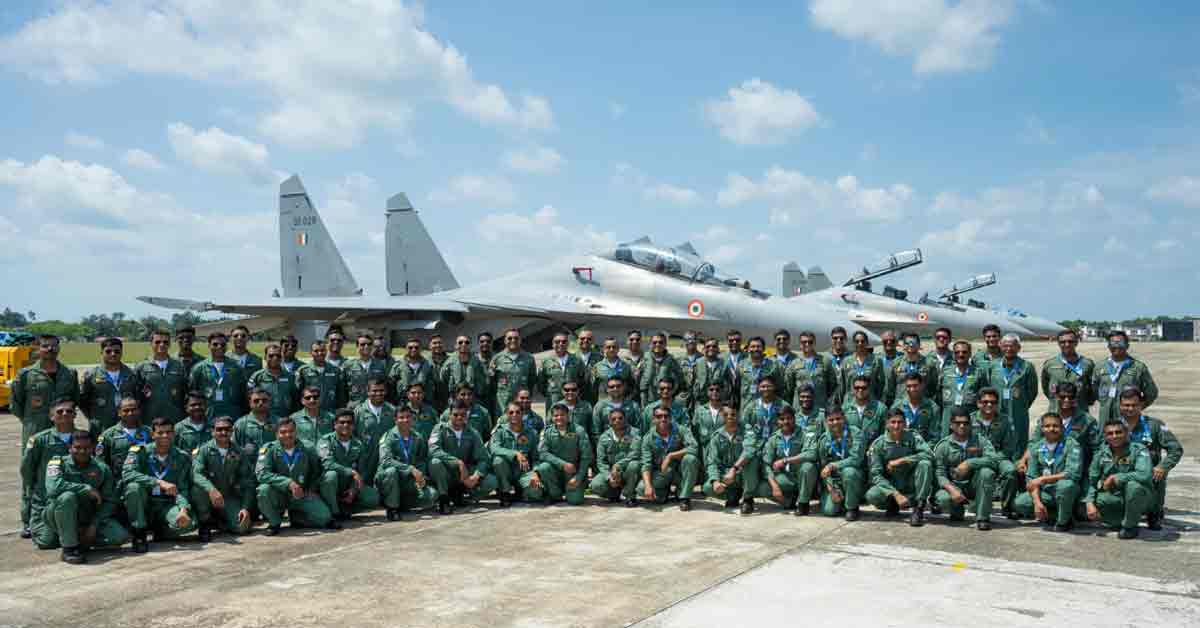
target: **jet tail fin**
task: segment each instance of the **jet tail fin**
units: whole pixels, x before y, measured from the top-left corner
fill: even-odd
[[[387,289],[391,295],[423,295],[459,288],[458,283],[420,218],[405,194],[399,193],[389,198],[387,203],[385,245]]]
[[[280,184],[279,207],[280,260],[283,297],[354,296],[362,293],[298,176],[294,175]]]

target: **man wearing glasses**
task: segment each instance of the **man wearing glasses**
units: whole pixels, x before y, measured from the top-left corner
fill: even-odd
[[[950,328],[942,327],[935,330],[934,335],[934,350],[931,357],[935,359],[940,370],[946,369],[948,365],[953,363],[953,356],[951,348],[952,333]]]
[[[934,467],[938,489],[935,498],[941,509],[949,514],[951,521],[963,521],[967,501],[973,501],[976,527],[981,531],[991,530],[990,519],[996,478],[997,454],[988,437],[973,433],[969,410],[957,405],[951,412],[950,435],[938,442],[933,451]]]
[[[671,416],[672,420],[682,428],[693,430],[691,418],[688,413],[684,404],[675,400],[675,381],[668,378],[658,382],[657,389],[658,398],[643,410],[642,422],[634,426],[644,433],[653,429],[653,416],[656,409],[661,407],[667,409]]]
[[[438,382],[434,365],[422,355],[421,344],[416,338],[409,338],[405,344],[405,356],[391,365],[389,375],[393,383],[395,398],[399,399],[409,388],[413,383],[422,385],[427,400],[436,409],[438,404],[437,400]],[[376,353],[375,358],[380,358]]]
[[[872,386],[872,395],[876,398],[882,398],[885,380],[882,362],[871,350],[867,334],[861,330],[855,332],[852,337],[854,348],[853,354],[847,359],[842,362],[839,380],[842,390],[843,396],[848,398],[848,392],[845,388],[856,376],[865,375],[871,378]],[[833,405],[841,405],[840,401]]]
[[[327,361],[335,367],[340,369],[344,368],[346,360],[342,354],[345,339],[345,335],[341,328],[337,326],[331,326],[326,333],[326,340],[328,347],[328,352]]]
[[[367,442],[354,436],[355,420],[353,410],[343,409],[336,413],[333,433],[323,435],[318,441],[317,452],[321,461],[322,473],[319,485],[319,492],[325,504],[333,516],[335,524],[339,520],[349,520],[355,512],[376,508],[380,504],[379,494],[368,477],[368,466],[371,457]],[[335,529],[341,525],[333,525]]]
[[[646,501],[658,504],[665,503],[673,486],[680,498],[680,511],[691,511],[691,495],[695,485],[699,468],[698,446],[690,430],[681,428],[672,422],[668,409],[660,408],[654,413],[654,428],[642,437],[640,457],[642,480],[639,486]]]
[[[247,375],[252,374],[263,368],[263,360],[258,356],[248,350],[248,343],[251,335],[248,328],[244,325],[236,325],[230,335],[233,345],[229,355]]]
[[[845,413],[846,424],[862,431],[862,437],[868,448],[884,431],[887,415],[887,409],[881,400],[872,397],[871,384],[867,376],[857,376],[852,380],[851,387],[852,397],[842,406]]]
[[[667,336],[662,333],[656,333],[651,336],[651,352],[650,359],[646,361],[643,386],[643,404],[649,404],[658,393],[659,385],[663,380],[669,380],[674,383],[673,390],[684,382],[684,376],[683,371],[678,362],[667,350]]]
[[[101,342],[101,364],[85,372],[80,388],[80,397],[79,404],[89,418],[89,430],[95,439],[103,432],[117,423],[117,415],[120,399],[137,395],[137,384],[133,370],[122,362],[123,344],[120,338],[107,338]]]
[[[824,408],[838,398],[840,375],[828,357],[817,353],[815,349],[815,333],[808,331],[804,331],[799,334],[800,355],[792,361],[785,373],[786,388],[793,393],[793,403],[800,401],[794,397],[795,393],[807,384],[811,385],[814,392],[813,403],[818,408]]]
[[[1056,398],[1058,387],[1062,384],[1068,382],[1074,385],[1077,391],[1077,403],[1086,409],[1096,401],[1095,392],[1092,388],[1095,372],[1095,364],[1093,360],[1077,353],[1078,335],[1074,330],[1066,329],[1057,334],[1057,342],[1060,349],[1060,355],[1049,358],[1043,362],[1040,375],[1042,392],[1047,398],[1052,400]]]
[[[248,382],[249,388],[262,388],[271,392],[272,405],[271,413],[276,416],[286,416],[298,409],[300,389],[295,375],[283,368],[283,358],[281,345],[271,343],[265,348],[266,367],[250,375]]]
[[[637,402],[626,398],[626,379],[622,376],[613,375],[606,382],[607,398],[596,404],[593,410],[591,433],[602,434],[609,426],[609,417],[612,409],[619,409],[623,412],[627,424],[631,425],[641,419],[641,409]]]
[[[251,469],[255,469],[259,451],[267,444],[276,439],[276,426],[281,417],[271,415],[269,411],[270,403],[270,393],[263,389],[252,389],[249,394],[251,412],[237,420],[234,425],[233,436],[233,446],[241,451],[242,455],[246,458]],[[252,498],[244,504],[257,519],[258,513],[256,493],[251,492]],[[251,487],[256,490],[257,478],[252,472],[250,480]]]
[[[489,371],[493,376],[495,384],[495,403],[494,414],[499,415],[516,396],[520,389],[533,389],[537,381],[536,365],[532,355],[522,350],[520,332],[514,328],[509,328],[504,335],[505,350],[494,356],[489,366]]]
[[[951,410],[957,406],[966,407],[969,413],[975,412],[980,389],[986,385],[985,378],[986,374],[971,365],[971,344],[964,340],[953,342],[953,360],[940,370],[941,382],[940,381],[942,415],[940,419],[940,434],[948,434]]]
[[[132,369],[136,380],[135,397],[147,416],[156,417],[162,416],[174,421],[182,420],[184,413],[184,407],[189,372],[181,361],[170,357],[171,336],[166,330],[156,330],[151,334],[152,355]],[[114,474],[119,475],[115,469]]]
[[[1103,426],[1110,420],[1120,420],[1118,395],[1126,386],[1136,386],[1142,393],[1143,407],[1150,407],[1158,397],[1158,388],[1147,365],[1128,354],[1129,342],[1128,337],[1124,331],[1112,331],[1108,337],[1109,358],[1096,368],[1092,378],[1092,389],[1096,392],[1099,402],[1099,407],[1096,417]]]
[[[563,398],[562,389],[569,382],[578,388],[586,382],[586,366],[578,357],[568,351],[568,335],[564,332],[559,332],[554,335],[552,340],[553,354],[543,359],[538,377],[538,389],[545,399],[547,407],[551,407]]]
[[[352,407],[357,405],[367,398],[367,383],[371,380],[387,381],[390,385],[389,365],[385,359],[375,359],[373,350],[374,338],[369,333],[359,333],[356,342],[358,357],[346,361],[341,370],[345,373],[348,390],[348,403]]]
[[[214,419],[213,439],[192,451],[192,481],[190,501],[196,512],[200,542],[210,542],[214,527],[236,535],[248,533],[254,520],[249,506],[255,501],[255,484],[253,476],[253,457],[237,447],[232,439],[234,423],[231,417],[221,416]]]
[[[303,390],[311,386],[315,386],[321,390],[321,402],[320,406],[323,411],[332,412],[346,404],[348,400],[346,380],[344,372],[327,359],[328,350],[326,343],[318,340],[311,344],[310,353],[312,364],[302,364],[299,368],[296,377],[296,390]]]
[[[1015,462],[1025,453],[1019,446],[1018,436],[1010,420],[999,412],[1000,393],[996,388],[986,387],[980,390],[978,404],[979,410],[971,416],[973,432],[988,440],[998,455],[996,466],[996,479],[999,485],[1002,510],[1006,517],[1015,519],[1016,515],[1012,507],[1012,503],[1017,487]]]
[[[68,455],[73,433],[76,414],[75,402],[70,400],[61,400],[55,403],[49,414],[52,426],[28,437],[24,442],[20,468],[20,475],[22,483],[22,521],[23,525],[22,538],[31,538],[31,523],[40,522],[45,502],[45,476],[47,465],[53,458]]]
[[[208,418],[219,416],[241,416],[246,410],[246,375],[236,361],[227,359],[225,354],[227,342],[226,336],[220,332],[215,332],[208,337],[210,357],[195,365],[190,373],[189,380],[189,390],[201,394],[207,401]]]
[[[294,433],[297,439],[306,447],[315,450],[321,436],[333,432],[334,425],[334,414],[320,410],[320,391],[314,387],[309,387],[302,392],[301,401],[303,407],[290,416],[294,424]]]
[[[485,365],[472,353],[470,337],[461,334],[455,341],[455,354],[448,357],[439,374],[442,381],[450,391],[458,391],[461,386],[466,385],[474,390],[475,399],[482,403],[490,414],[493,409],[487,404],[488,382]]]
[[[692,404],[691,411],[696,412],[709,398],[708,390],[715,384],[718,388],[718,399],[723,403],[733,403],[732,396],[734,377],[734,373],[726,361],[721,359],[717,339],[709,339],[704,342],[702,356],[691,369],[691,396]],[[716,427],[720,426],[719,416],[716,420]],[[713,413],[714,417],[720,413]]]

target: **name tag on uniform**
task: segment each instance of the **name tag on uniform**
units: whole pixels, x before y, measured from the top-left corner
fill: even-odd
[[[1004,389],[1002,392],[1002,399],[1005,400],[1011,400],[1012,396],[1012,391],[1009,389]]]
[[[224,400],[223,390],[217,389],[214,393],[214,401],[220,402]]]
[[[1108,394],[1107,396],[1111,399],[1115,399],[1117,396],[1117,388],[1114,386],[1107,389]]]
[[[960,405],[963,403],[964,399],[962,394],[957,394],[954,398],[954,402],[956,405]]]
[[[155,496],[159,496],[162,494],[161,491],[160,487],[156,484],[155,484],[152,489],[151,494]]]

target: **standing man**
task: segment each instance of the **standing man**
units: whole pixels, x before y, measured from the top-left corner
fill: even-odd
[[[1120,527],[1119,538],[1123,540],[1136,538],[1138,534],[1138,524],[1144,513],[1153,508],[1154,498],[1152,486],[1153,478],[1153,465],[1149,451],[1142,444],[1130,441],[1126,423],[1116,418],[1104,423],[1105,444],[1093,459],[1088,475],[1088,488],[1084,500],[1087,518],[1091,521],[1102,521],[1110,527]]]
[[[742,514],[751,514],[754,509],[754,499],[759,482],[760,467],[756,458],[745,450],[745,436],[736,411],[728,405],[720,407],[719,416],[722,422],[720,428],[712,434],[705,449],[704,460],[706,468],[706,478],[703,489],[705,495],[712,498],[724,498],[725,508],[731,508],[741,503]]]
[[[881,343],[883,349],[883,353],[880,358],[883,371],[885,378],[890,371],[892,364],[903,355],[898,351],[898,335],[896,331],[891,329],[883,331],[880,335]],[[883,400],[882,396],[878,399]]]
[[[489,415],[492,411],[492,406],[488,404],[487,399],[489,388],[485,365],[471,352],[471,339],[465,335],[459,335],[455,341],[455,353],[446,359],[445,364],[441,367],[440,378],[449,391],[456,391],[465,384],[473,389],[475,398],[488,409]]]
[[[898,410],[892,412],[886,423],[886,432],[872,443],[868,452],[871,486],[866,494],[866,501],[877,508],[884,509],[888,517],[897,516],[901,510],[912,506],[909,526],[920,526],[924,524],[924,505],[930,496],[933,478],[930,448],[917,432],[906,429],[905,415]]]
[[[578,387],[582,387],[587,382],[586,365],[576,356],[568,352],[568,334],[560,331],[555,334],[552,340],[553,354],[542,360],[541,368],[538,374],[538,390],[546,401],[546,406],[550,407],[562,399],[562,387],[569,382],[573,383]]]
[[[830,331],[831,349],[827,356],[837,377],[836,388],[833,398],[835,403],[841,403],[845,396],[845,383],[841,380],[842,364],[849,356],[847,345],[848,336],[845,327],[837,326]]]
[[[1020,450],[1017,434],[1009,418],[1000,414],[999,409],[1000,392],[995,388],[985,387],[979,392],[978,411],[971,414],[972,432],[989,441],[996,456],[996,479],[1003,512],[1007,518],[1016,519],[1012,504],[1018,488],[1017,472],[1024,473],[1024,461],[1018,461],[1024,452]]]
[[[860,517],[860,506],[865,488],[865,453],[867,445],[860,429],[846,424],[843,410],[834,404],[825,414],[825,427],[819,437],[808,439],[801,457],[802,464],[813,464],[820,471],[816,474],[820,479],[820,507],[824,516],[835,516],[844,510],[846,521],[857,521]],[[813,487],[804,480],[814,480],[815,476],[802,475],[798,494],[810,495]]]
[[[783,386],[779,393],[783,399],[788,400],[793,399],[793,392],[787,379],[786,374],[792,362],[797,358],[797,354],[790,349],[790,332],[785,329],[781,329],[776,332],[774,337],[775,347],[775,354],[774,359],[784,379]]]
[[[135,445],[149,446],[152,441],[149,429],[143,425],[141,412],[136,399],[126,398],[121,400],[118,412],[119,422],[104,432],[95,444],[94,457],[108,467],[114,478],[121,477],[122,466],[130,448]]]
[[[211,426],[210,421],[207,417],[207,411],[204,397],[195,392],[189,392],[186,407],[188,417],[174,424],[175,441],[173,445],[185,453],[189,453],[196,448],[212,439]]]
[[[293,422],[293,431],[299,441],[306,447],[315,451],[319,438],[334,431],[334,413],[325,412],[320,409],[320,391],[313,386],[302,391],[301,396],[302,408],[289,415]]]
[[[429,482],[429,453],[427,441],[419,436],[413,428],[413,418],[411,407],[401,406],[396,409],[394,419],[395,427],[387,432],[380,443],[378,468],[376,474],[376,483],[389,521],[398,521],[401,512],[416,508],[429,508],[438,496]]]
[[[602,354],[595,346],[595,340],[594,331],[587,329],[578,330],[578,356],[584,367],[584,381],[581,390],[581,398],[593,406],[598,399],[592,395],[596,390],[595,385],[591,380],[592,369],[602,358]]]
[[[1055,399],[1058,386],[1068,382],[1076,387],[1079,406],[1088,409],[1096,400],[1096,392],[1092,387],[1095,380],[1095,364],[1093,360],[1077,353],[1078,335],[1074,330],[1066,329],[1058,333],[1057,338],[1060,354],[1044,361],[1041,370],[1041,386],[1043,395],[1048,399]]]
[[[777,393],[785,389],[783,373],[776,363],[767,359],[764,353],[765,345],[765,340],[759,336],[749,339],[747,357],[738,363],[736,379],[740,385],[739,406],[744,411],[758,398],[760,383],[763,379],[770,379],[774,385],[773,392]]]
[[[1062,382],[1057,386],[1056,397],[1056,413],[1059,418],[1059,430],[1063,439],[1071,440],[1078,444],[1081,470],[1080,481],[1082,483],[1082,475],[1090,466],[1091,459],[1104,443],[1103,433],[1097,420],[1081,409],[1077,402],[1077,388],[1072,382]],[[1033,447],[1030,446],[1016,465],[1017,474],[1027,475],[1027,468],[1030,464]],[[1083,487],[1080,483],[1076,494],[1077,499],[1082,497]]]
[[[648,404],[656,398],[660,382],[668,379],[674,383],[673,389],[682,386],[684,379],[683,371],[676,359],[667,352],[667,336],[661,332],[651,335],[651,352],[650,359],[646,361],[645,372],[643,378],[643,403]]]
[[[1109,419],[1120,419],[1118,395],[1126,386],[1136,386],[1142,393],[1143,408],[1151,406],[1158,397],[1158,388],[1147,365],[1128,354],[1129,343],[1128,336],[1122,331],[1112,331],[1107,338],[1110,357],[1094,371],[1092,389],[1096,391],[1099,401],[1099,407],[1096,417],[1104,425]]]
[[[953,360],[940,370],[941,381],[938,387],[941,391],[941,401],[942,413],[939,423],[939,434],[949,434],[950,411],[957,406],[966,407],[971,414],[976,411],[979,392],[986,384],[986,374],[975,368],[971,363],[971,346],[966,340],[960,340],[953,343]]]
[[[69,448],[73,437],[76,412],[75,402],[68,400],[61,400],[54,404],[52,411],[52,426],[33,435],[23,443],[23,451],[20,466],[20,476],[22,484],[22,538],[31,538],[33,525],[41,520],[45,502],[46,477],[47,465],[54,458],[69,455]]]
[[[787,386],[794,394],[806,385],[811,385],[814,393],[814,403],[817,408],[824,408],[838,399],[840,375],[833,365],[831,359],[826,356],[818,354],[815,349],[815,334],[810,331],[804,331],[799,334],[798,340],[801,352],[799,357],[792,361],[786,373]],[[793,396],[793,402],[798,404],[798,400]]]
[[[282,358],[281,365],[284,370],[293,376],[298,376],[298,371],[305,364],[297,358],[298,346],[298,339],[293,335],[288,334],[281,341]]]
[[[814,402],[815,395],[812,386],[806,384],[796,391],[796,398],[799,404],[794,409],[796,428],[804,435],[806,439],[818,436],[823,432],[824,428],[826,410],[818,408]],[[834,408],[839,406],[832,404],[828,408]]]
[[[103,432],[117,423],[117,414],[120,398],[136,396],[138,386],[132,369],[122,362],[123,344],[120,338],[112,337],[101,342],[101,364],[85,372],[80,388],[80,405],[89,418],[89,430],[93,435],[93,440]]]
[[[253,522],[251,506],[255,498],[254,470],[251,461],[252,456],[246,454],[234,444],[232,438],[234,423],[230,417],[222,416],[214,420],[213,439],[201,445],[192,452],[192,470],[190,502],[195,509],[201,542],[210,542],[213,528],[222,529],[239,536],[248,533]],[[220,515],[214,515],[214,511],[219,511]]]
[[[598,399],[603,400],[608,389],[608,384],[613,377],[620,378],[625,384],[622,389],[627,393],[637,390],[637,382],[633,375],[633,369],[631,365],[619,356],[619,349],[615,338],[609,337],[603,342],[603,359],[592,367],[591,379],[594,387],[594,396]],[[603,425],[607,425],[607,419],[603,419]]]
[[[320,410],[327,412],[332,412],[348,403],[347,384],[344,371],[327,360],[327,343],[320,341],[314,341],[311,345],[310,351],[311,363],[301,365],[296,376],[296,390],[301,391],[310,387],[316,387],[320,392]]]
[[[493,421],[490,413],[482,406],[475,402],[474,391],[468,386],[464,385],[459,387],[453,399],[461,402],[471,409],[468,414],[468,424],[480,434],[486,445],[494,428]],[[446,424],[449,420],[449,408],[439,416],[439,422]],[[590,407],[587,416],[590,424]]]
[[[544,498],[548,504],[565,498],[569,505],[582,505],[587,487],[588,472],[593,460],[592,447],[584,430],[578,428],[572,423],[568,406],[563,401],[553,405],[551,411],[553,424],[543,431],[539,437],[537,472],[546,488]]]
[[[1004,337],[1001,343],[1002,355],[1001,359],[989,361],[988,384],[1000,391],[1000,405],[999,412],[1010,421],[1017,436],[1017,451],[1023,452],[1027,446],[1029,438],[1029,410],[1036,398],[1038,390],[1037,377],[1034,367],[1019,356],[1021,345],[1019,338],[1012,333]]]
[[[328,349],[327,361],[336,368],[343,369],[347,360],[342,353],[346,336],[344,332],[340,326],[334,325],[328,328],[325,336]]]
[[[934,331],[934,350],[931,357],[936,361],[939,371],[945,370],[948,366],[954,362],[953,356],[951,348],[952,333],[950,329],[946,327],[940,327]]]
[[[450,398],[454,393],[454,389],[448,387],[441,375],[442,371],[448,360],[449,356],[445,349],[443,337],[439,334],[435,334],[429,339],[430,361],[433,368],[433,380],[435,385],[432,402],[435,408],[440,412],[447,409]]]
[[[691,384],[691,394],[695,402],[693,409],[707,399],[707,391],[712,384],[716,384],[719,388],[721,401],[736,406],[735,382],[735,373],[726,360],[721,359],[717,339],[707,339],[703,346],[703,358],[697,361],[693,369]]]
[[[497,488],[497,481],[494,475],[490,474],[488,465],[490,457],[479,434],[466,423],[468,408],[462,403],[456,402],[450,407],[450,423],[437,425],[428,439],[431,459],[430,470],[437,489],[439,514],[452,514],[455,506],[467,505],[468,494],[474,501],[491,493]]]
[[[504,335],[505,350],[493,357],[488,369],[493,375],[495,383],[495,404],[493,415],[499,415],[516,396],[517,392],[522,389],[532,390],[537,381],[536,366],[532,355],[522,350],[520,332],[514,328],[509,328]]]
[[[699,349],[699,345],[696,333],[691,331],[685,333],[684,338],[685,355],[679,366],[683,373],[683,379],[677,397],[687,408],[690,415],[698,403],[703,403],[703,398],[695,396],[693,387],[696,377],[698,366],[704,361],[704,355]]]
[[[722,395],[722,389],[719,383],[714,382],[709,384],[707,391],[707,403],[702,405],[698,404],[695,408],[692,421],[693,431],[696,437],[699,449],[707,457],[707,448],[712,436],[722,429],[724,422],[722,408],[726,407]],[[709,464],[706,457],[703,461],[705,465]],[[735,418],[738,413],[734,412]]]
[[[746,446],[750,454],[756,457],[761,456],[762,450],[769,438],[778,428],[778,420],[783,409],[790,406],[776,397],[776,390],[775,383],[772,379],[764,377],[758,383],[759,397],[744,405],[741,415],[741,421],[747,442]]]
[[[941,411],[937,404],[925,396],[926,387],[921,374],[915,371],[903,376],[903,395],[896,400],[891,408],[892,412],[900,411],[906,418],[906,429],[916,431],[928,442],[938,442],[942,436],[940,432]]]
[[[233,433],[233,447],[241,452],[251,470],[250,483],[252,491],[242,504],[257,518],[258,513],[257,500],[257,477],[255,472],[259,453],[265,445],[276,439],[276,426],[281,417],[272,416],[269,411],[270,403],[270,393],[263,389],[252,389],[249,394],[251,412],[235,421]]]
[[[234,344],[229,356],[241,369],[247,376],[254,373],[263,368],[263,362],[261,358],[249,351],[248,344],[250,337],[249,329],[244,325],[236,325],[229,336]]]
[[[618,408],[613,408],[609,413],[609,428],[601,434],[597,445],[596,470],[590,487],[594,495],[604,495],[609,502],[615,502],[623,496],[627,507],[637,506],[637,486],[641,468],[639,459],[641,448],[641,433],[634,428],[627,425],[625,412]]]
[[[625,359],[631,368],[631,374],[636,385],[630,390],[630,396],[644,406],[650,402],[650,393],[647,385],[644,380],[646,363],[646,357],[642,347],[642,333],[638,330],[630,330],[627,335],[627,349],[628,353]]]
[[[341,409],[335,415],[334,432],[321,437],[318,442],[317,452],[321,462],[321,474],[319,490],[322,500],[333,516],[332,528],[336,529],[341,527],[338,521],[351,519],[354,512],[376,508],[379,504],[379,495],[372,483],[368,481],[368,465],[372,456],[365,441],[354,436],[355,428],[354,412],[349,409]]]
[[[368,399],[353,408],[355,435],[366,447],[366,460],[364,464],[363,480],[368,484],[374,485],[380,454],[380,443],[383,437],[395,425],[396,407],[386,401],[387,393],[387,382],[375,380],[368,383]],[[337,431],[335,414],[335,433]]]
[[[890,371],[886,374],[885,391],[885,403],[891,406],[898,400],[905,397],[906,376],[915,373],[919,374],[924,387],[923,396],[928,399],[937,399],[938,387],[940,373],[936,365],[936,360],[921,353],[921,344],[919,336],[915,334],[905,334],[903,338],[904,350],[903,358],[893,362]]]
[[[154,417],[162,416],[176,422],[183,418],[189,373],[181,361],[170,357],[171,336],[166,330],[155,330],[151,335],[152,355],[134,368],[135,396],[147,416]],[[120,475],[114,470],[114,475]]]
[[[860,429],[866,448],[884,433],[888,414],[888,410],[881,400],[872,397],[871,390],[871,383],[866,376],[856,376],[850,383],[852,396],[842,407],[845,413],[847,425]]]
[[[639,420],[642,415],[640,407],[635,401],[626,398],[626,378],[619,376],[611,376],[607,381],[606,387],[607,391],[607,398],[602,400],[593,408],[592,433],[601,434],[607,429],[609,415],[613,409],[621,409],[628,425]]]
[[[973,433],[968,409],[957,405],[951,412],[950,435],[942,439],[934,448],[933,454],[936,479],[938,487],[935,497],[942,511],[948,512],[951,521],[963,521],[967,500],[973,501],[977,529],[984,532],[991,529],[990,518],[995,487],[997,455],[988,438]]]
[[[537,470],[538,444],[539,435],[537,431],[525,426],[519,407],[510,403],[507,416],[508,422],[497,426],[488,444],[491,457],[491,468],[497,480],[500,506],[507,509],[513,502],[526,501],[532,502],[543,500],[545,486]]]
[[[279,420],[277,428],[277,439],[268,443],[259,450],[256,471],[258,508],[268,523],[267,536],[277,536],[281,531],[283,510],[287,510],[292,528],[306,527],[335,529],[339,526],[318,493],[322,472],[321,463],[315,450],[297,439],[296,421],[288,416]]]
[[[356,339],[358,357],[346,361],[342,366],[348,391],[348,404],[352,407],[359,404],[367,397],[367,383],[371,380],[387,381],[390,387],[393,381],[389,374],[390,364],[384,359],[375,359],[374,352],[374,338],[369,333],[361,332]]]
[[[1144,446],[1150,455],[1150,460],[1153,466],[1151,470],[1151,481],[1148,486],[1152,498],[1146,512],[1148,527],[1152,530],[1160,530],[1165,510],[1165,498],[1169,473],[1181,461],[1184,451],[1180,442],[1163,421],[1143,414],[1142,392],[1134,386],[1124,388],[1120,394],[1120,411],[1128,432],[1130,441]]]
[[[665,503],[672,487],[674,486],[680,499],[680,511],[691,511],[690,497],[696,482],[699,464],[697,444],[690,431],[680,428],[671,420],[669,410],[660,407],[654,414],[655,428],[642,438],[640,455],[642,480],[640,487],[646,500],[658,504]]]
[[[495,415],[497,407],[495,393],[495,380],[494,373],[491,368],[491,361],[494,356],[494,339],[492,333],[485,331],[479,334],[477,338],[478,346],[477,358],[484,367],[486,379],[484,394],[480,395],[480,400],[487,409]]]
[[[196,364],[189,373],[189,391],[197,392],[207,400],[208,419],[218,416],[240,416],[246,412],[246,375],[236,362],[225,357],[227,341],[225,334],[215,331],[208,339],[210,357]]]
[[[1029,466],[1026,475],[1026,491],[1015,497],[1014,506],[1019,515],[1032,518],[1049,525],[1052,516],[1055,520],[1051,529],[1056,532],[1067,532],[1073,528],[1072,514],[1081,489],[1081,450],[1077,441],[1064,436],[1061,416],[1051,412],[1041,416],[1041,438],[1030,444],[1028,451]]]
[[[862,375],[869,377],[872,383],[871,388],[873,397],[879,399],[883,398],[885,382],[884,372],[880,358],[874,354],[870,346],[867,334],[861,330],[855,332],[852,337],[854,348],[853,354],[847,359],[842,362],[841,370],[838,381],[844,398],[849,398],[848,387],[855,377]],[[845,400],[839,400],[836,405],[840,405]]]
[[[1000,327],[994,324],[989,324],[983,327],[982,332],[985,343],[985,347],[976,353],[972,359],[972,363],[977,369],[986,373],[990,372],[990,362],[1001,359],[1003,353],[1000,345],[1001,343],[1002,333]]]
[[[286,370],[283,366],[283,357],[280,345],[272,343],[265,348],[266,366],[250,375],[248,382],[249,388],[262,388],[268,390],[271,394],[272,406],[269,412],[276,416],[286,416],[296,411],[299,407],[300,388],[295,374]]]
[[[192,473],[192,460],[188,454],[173,446],[175,440],[174,425],[165,417],[157,417],[151,423],[153,447],[132,446],[122,467],[123,502],[132,528],[133,549],[136,554],[148,552],[147,530],[153,529],[156,540],[177,538],[193,531],[196,527],[188,497],[191,493]]]
[[[33,538],[36,546],[41,549],[51,549],[62,546],[61,560],[69,564],[81,564],[87,562],[83,552],[92,547],[119,547],[129,538],[129,534],[115,518],[116,500],[114,478],[111,470],[92,457],[93,435],[87,431],[77,431],[72,434],[69,455],[52,458],[46,468],[45,507],[35,526]]]
[[[594,448],[597,441],[591,434],[594,409],[592,405],[581,399],[580,385],[576,383],[566,383],[563,387],[563,402],[568,409],[570,422],[582,432],[588,435],[588,439]]]
[[[425,393],[425,401],[437,410],[437,399],[438,385],[433,364],[423,357],[420,342],[415,338],[409,338],[405,344],[405,356],[392,365],[389,376],[394,385],[396,398],[401,398],[412,384],[421,384]]]
[[[58,361],[60,341],[56,336],[45,334],[39,337],[38,362],[19,371],[16,379],[11,382],[10,410],[22,424],[21,442],[23,460],[28,441],[36,434],[51,427],[50,411],[61,400],[71,400],[72,412],[80,397],[77,373]],[[22,538],[30,539],[30,493],[23,488],[21,499]]]
[[[193,346],[196,333],[194,328],[190,326],[177,328],[175,332],[178,346],[178,353],[176,358],[182,366],[185,374],[185,378],[190,376],[190,374],[195,365],[200,363],[205,358],[193,351]]]

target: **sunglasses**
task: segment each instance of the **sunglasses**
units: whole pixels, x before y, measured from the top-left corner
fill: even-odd
[[[304,395],[303,398],[305,400],[316,400],[320,398],[319,395]]]
[[[75,415],[77,412],[73,409],[58,409],[53,412],[57,415]]]
[[[980,400],[978,405],[997,405],[997,401],[991,400]]]

